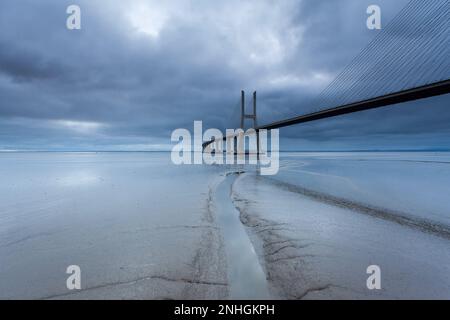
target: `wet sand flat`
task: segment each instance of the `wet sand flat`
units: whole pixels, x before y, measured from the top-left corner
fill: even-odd
[[[173,166],[168,153],[13,153],[0,155],[0,298],[9,299],[21,298],[32,299],[56,298],[60,299],[103,299],[107,298],[160,299],[182,298],[186,299],[223,298],[228,295],[226,266],[220,234],[209,207],[209,179],[216,176],[214,167]],[[81,269],[81,291],[69,291],[66,287],[66,268],[70,265],[78,265]]]

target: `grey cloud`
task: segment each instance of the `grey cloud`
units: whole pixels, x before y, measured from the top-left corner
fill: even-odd
[[[3,0],[0,5],[0,122],[0,148],[81,148],[122,148],[126,145],[168,144],[171,130],[180,127],[191,128],[193,120],[203,120],[205,127],[229,128],[238,125],[238,103],[240,89],[258,90],[258,114],[262,123],[303,113],[308,103],[374,35],[365,28],[365,9],[370,1],[351,0],[339,1],[288,0],[282,1],[140,1],[76,1],[82,9],[82,31],[70,31],[65,28],[67,2],[57,0],[25,1]],[[329,141],[334,136],[348,139],[364,134],[395,134],[399,132],[435,132],[446,129],[441,120],[416,107],[410,119],[393,112],[390,121],[368,133],[367,126],[379,112],[283,130],[288,141]],[[390,1],[382,0],[383,18],[389,21],[407,0]],[[138,13],[148,14],[150,32],[157,32],[157,37],[139,31],[130,16]],[[52,126],[57,121],[72,121],[83,128],[84,123],[101,124],[96,131],[81,133],[68,126]],[[430,118],[426,125],[416,125],[424,116]],[[140,22],[145,29],[146,19]]]

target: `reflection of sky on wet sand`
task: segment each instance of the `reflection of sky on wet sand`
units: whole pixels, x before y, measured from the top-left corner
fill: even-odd
[[[75,170],[71,172],[70,172],[66,175],[64,175],[56,179],[58,184],[62,186],[82,186],[91,185],[99,182],[100,178],[96,173],[92,171],[80,170]]]
[[[281,162],[281,168],[275,179],[339,197],[380,207],[387,208],[420,217],[450,224],[450,199],[448,195],[450,191],[450,152],[325,152],[321,153],[285,153]]]
[[[230,197],[231,185],[234,180],[234,176],[228,176],[217,188],[216,198],[217,216],[218,220],[225,243],[225,247],[227,254],[227,264],[230,287],[230,298],[235,299],[264,299],[270,297],[268,290],[266,278],[259,261],[253,246],[239,218],[239,213],[235,208]]]
[[[271,275],[271,288],[279,292],[282,297],[337,299],[448,299],[450,294],[449,208],[450,152],[347,152],[337,153],[282,153],[281,169],[276,177],[265,177],[249,174],[241,175],[233,186],[234,202],[251,222],[248,229],[251,237],[255,237],[264,243],[265,248],[255,247],[261,257],[265,257],[265,268]],[[382,290],[367,290],[366,285],[366,268],[373,264],[380,266],[382,277]],[[399,216],[408,218],[402,221]]]
[[[207,238],[204,233],[212,229],[204,220],[209,178],[213,177],[217,168],[200,166],[174,166],[170,160],[170,153],[9,153],[0,155],[0,277],[0,298],[40,298],[54,295],[67,294],[65,271],[68,265],[77,264],[82,268],[82,288],[108,285],[105,289],[82,291],[80,298],[139,298],[178,297],[203,298],[223,297],[224,288],[220,264],[213,259],[219,259],[220,249],[215,238]],[[215,247],[209,258],[215,270],[207,280],[219,284],[206,290],[186,289],[186,284],[179,279],[192,279],[194,272],[194,260],[205,236],[207,245]],[[130,285],[115,285],[122,282]],[[136,279],[143,279],[132,285]]]
[[[222,166],[172,165],[169,153],[2,153],[0,160],[0,298],[39,298],[67,293],[65,268],[71,264],[81,265],[83,276],[82,286],[91,287],[107,285],[104,289],[83,291],[77,298],[224,298],[228,271],[231,297],[264,297],[266,288],[264,275],[254,249],[261,254],[261,248],[250,243],[248,236],[230,199],[229,191],[233,176],[228,177],[213,194],[208,186],[229,168]],[[251,176],[252,166],[245,166],[247,173],[239,176],[233,187],[233,191],[249,203],[233,201],[269,221],[287,224],[286,236],[306,245],[303,253],[314,255],[311,269],[320,273],[320,277],[347,286],[352,281],[356,288],[365,284],[365,273],[359,274],[374,259],[395,271],[389,279],[400,292],[420,278],[424,285],[423,292],[443,292],[449,285],[436,274],[448,274],[448,241],[385,221],[327,204],[281,188],[278,183],[285,182],[340,197],[390,209],[398,209],[412,215],[442,222],[448,221],[449,153],[319,153],[315,154],[282,154],[281,169],[276,177]],[[187,284],[182,281],[199,275],[206,284]],[[415,267],[406,271],[397,261],[399,255]],[[212,194],[217,224],[212,221],[208,203]],[[395,272],[411,279],[402,281]],[[219,231],[226,242],[221,244]],[[277,255],[292,253],[281,250]],[[290,263],[283,261],[287,269]]]

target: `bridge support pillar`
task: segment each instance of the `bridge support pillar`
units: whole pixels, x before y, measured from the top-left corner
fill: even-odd
[[[257,128],[257,122],[256,101],[256,91],[253,92],[253,113],[251,114],[246,114],[245,111],[245,92],[243,89],[241,92],[241,129],[245,131],[244,127],[245,123],[245,119],[252,119],[253,121],[253,128],[255,131],[257,143],[256,149],[257,153],[257,159],[259,160],[260,145],[259,138],[259,131],[255,128]]]

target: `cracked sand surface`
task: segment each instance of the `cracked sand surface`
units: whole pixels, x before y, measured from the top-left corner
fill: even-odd
[[[427,226],[423,228],[395,219],[390,216],[384,219],[363,208],[362,212],[357,212],[362,205],[346,207],[345,200],[335,204],[333,196],[324,200],[325,195],[300,192],[298,187],[289,187],[271,179],[249,173],[240,176],[233,185],[232,199],[240,214],[240,219],[246,227],[266,273],[272,296],[285,299],[340,299],[449,298],[450,287],[449,268],[446,261],[450,261],[447,236],[435,228],[431,230]],[[374,263],[380,265],[382,270],[382,290],[371,291],[366,288],[366,267]]]

